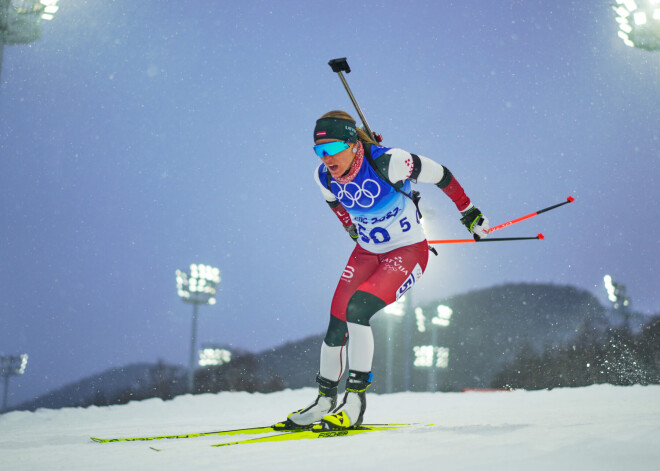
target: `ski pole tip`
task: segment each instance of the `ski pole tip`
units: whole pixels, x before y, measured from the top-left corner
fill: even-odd
[[[542,233],[540,233],[537,235],[537,239],[540,240],[544,240],[545,237],[544,236]]]
[[[567,202],[571,203],[575,201],[575,200],[572,196],[568,196],[567,201]]]

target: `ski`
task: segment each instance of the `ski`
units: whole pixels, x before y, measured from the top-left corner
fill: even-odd
[[[260,434],[272,432],[280,432],[281,430],[276,429],[272,426],[260,427],[256,427],[217,431],[196,433],[158,436],[133,437],[111,438],[107,438],[89,437],[94,441],[98,443],[124,442],[135,441],[144,441],[168,439],[177,439],[192,438],[206,436],[211,436],[215,435],[219,436],[228,435],[245,435]],[[291,432],[304,430],[305,429],[297,430],[293,429]]]
[[[366,425],[356,428],[341,430],[318,431],[312,430],[307,430],[290,432],[236,441],[211,445],[213,447],[219,447],[259,443],[266,443],[323,438],[330,438],[355,435],[365,433],[382,431],[400,429],[414,426],[419,424],[383,424],[378,426],[370,425]],[[425,426],[430,426],[434,424],[428,424]]]
[[[156,436],[131,437],[109,438],[89,437],[93,441],[99,443],[129,442],[134,441],[149,441],[156,440],[179,439],[191,438],[207,436],[254,435],[275,432],[283,434],[297,433],[303,431],[309,431],[311,427],[302,427],[299,429],[284,430],[273,426],[263,426],[261,427],[242,428],[238,429],[195,433]],[[407,424],[370,424],[364,426],[370,428],[379,429],[385,427],[409,425]]]

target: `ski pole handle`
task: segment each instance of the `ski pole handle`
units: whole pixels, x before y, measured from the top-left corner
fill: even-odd
[[[521,237],[499,238],[488,238],[476,240],[474,239],[462,239],[440,240],[434,240],[428,241],[428,244],[441,244],[458,243],[495,242],[508,241],[531,240],[544,240],[544,236],[541,232],[537,236],[533,237]]]
[[[328,64],[330,65],[333,71],[337,73],[355,108],[363,124],[364,129],[368,135],[374,142],[378,142],[368,123],[351,90],[342,72],[350,73],[351,71],[346,58],[331,59]]]
[[[499,225],[493,227],[489,229],[488,233],[490,233],[503,228],[533,217],[561,206],[571,203],[575,200],[572,196],[568,196],[566,201],[548,207],[529,214],[512,220]]]

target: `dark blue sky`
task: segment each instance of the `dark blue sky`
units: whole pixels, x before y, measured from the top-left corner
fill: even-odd
[[[648,314],[659,312],[660,224],[656,202],[660,199],[660,54],[627,48],[616,36],[617,26],[608,1],[586,0],[560,2],[518,1],[302,2],[298,1],[190,2],[62,0],[55,20],[43,25],[43,39],[28,46],[6,46],[0,91],[0,215],[3,227],[0,237],[0,353],[30,353],[27,375],[12,381],[10,405],[99,371],[137,361],[187,363],[192,309],[177,298],[174,272],[196,262],[218,266],[223,274],[217,305],[201,308],[199,340],[258,351],[325,330],[331,296],[352,245],[311,178],[318,161],[311,149],[314,120],[329,109],[355,111],[327,60],[347,56],[353,72],[346,76],[372,127],[384,135],[384,143],[429,157],[449,167],[494,225],[575,196],[577,202],[498,232],[498,236],[546,236],[546,241],[442,246],[412,296],[419,302],[510,282],[542,282],[576,285],[606,300],[601,277],[607,273],[626,285],[636,310]],[[452,202],[433,185],[418,185],[430,239],[467,237]]]

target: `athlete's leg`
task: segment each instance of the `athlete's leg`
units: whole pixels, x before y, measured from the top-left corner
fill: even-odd
[[[348,360],[351,370],[363,372],[371,372],[372,362],[374,351],[374,340],[372,330],[369,321],[374,314],[386,306],[386,303],[378,297],[370,293],[361,290],[357,290],[350,299],[347,309],[347,328],[350,340],[348,351]]]
[[[346,344],[348,337],[348,332],[346,322],[346,309],[349,300],[356,290],[373,272],[378,266],[378,256],[366,251],[357,244],[350,257],[339,281],[332,300],[330,322],[321,348],[320,369],[320,376],[335,381],[339,380],[346,367]]]
[[[356,246],[346,266],[339,282],[332,301],[330,321],[321,349],[319,374],[316,379],[319,385],[319,392],[316,400],[306,407],[291,413],[283,424],[281,428],[290,428],[302,425],[308,425],[321,419],[335,407],[337,400],[337,386],[346,366],[346,342],[348,337],[346,321],[346,307],[349,299],[360,284],[369,277],[378,265],[378,257]]]
[[[347,329],[346,322],[341,320],[331,314],[328,329],[321,348],[319,373],[323,377],[338,382],[345,369],[346,361],[346,351]]]
[[[347,328],[350,340],[348,351],[349,368],[362,372],[370,372],[372,364],[374,347],[373,336],[370,325],[370,320],[374,314],[393,302],[412,287],[425,270],[428,260],[428,243],[424,241],[417,244],[407,246],[379,256],[379,265],[367,279],[363,281],[351,297],[348,303],[346,312],[347,318]]]
[[[428,244],[424,242],[401,248],[378,256],[379,263],[368,278],[361,283],[349,299],[346,310],[347,327],[349,338],[348,350],[349,374],[343,401],[329,414],[323,417],[324,428],[337,429],[359,426],[362,422],[366,406],[366,391],[371,383],[371,372],[374,348],[373,336],[370,324],[371,316],[395,300],[414,285],[415,281],[422,275],[428,260]]]

